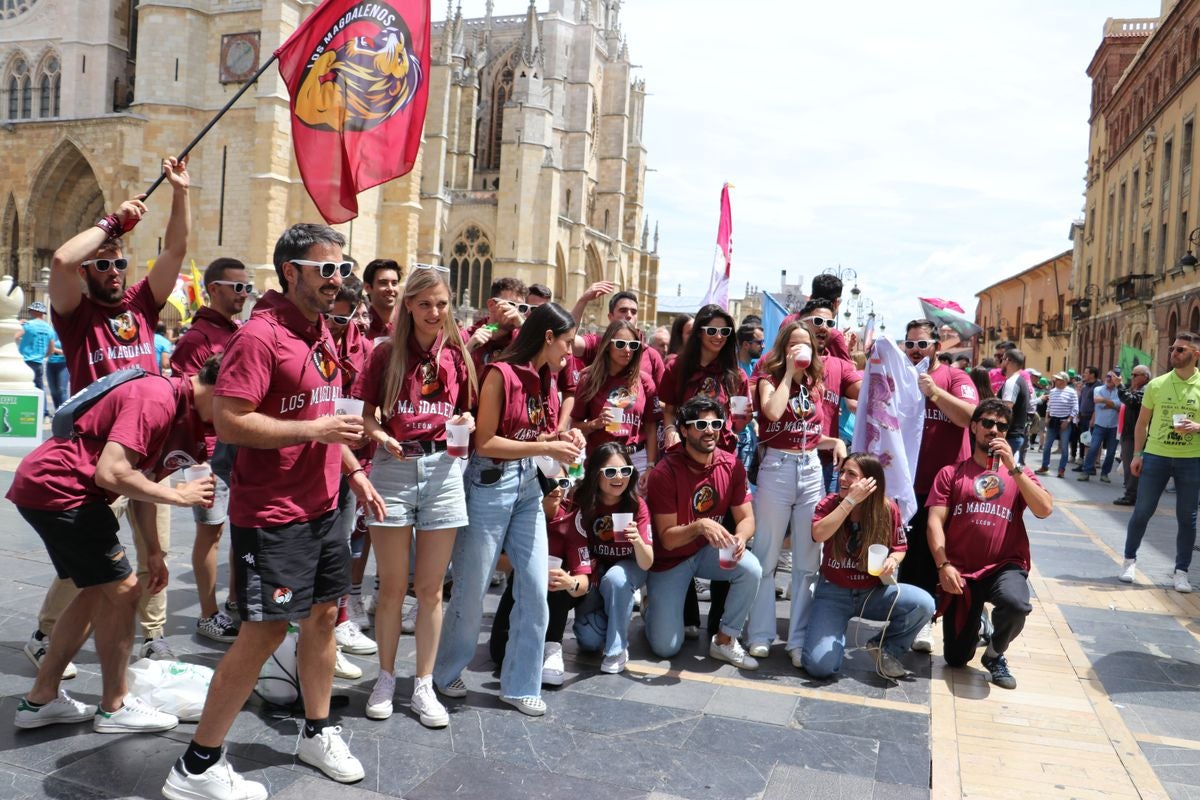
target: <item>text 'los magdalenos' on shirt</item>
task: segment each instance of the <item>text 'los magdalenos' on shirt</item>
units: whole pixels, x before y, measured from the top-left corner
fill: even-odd
[[[128,289],[115,306],[104,305],[85,295],[72,313],[64,317],[51,308],[51,321],[61,340],[67,361],[72,393],[76,393],[100,377],[129,367],[140,366],[150,374],[160,372],[155,350],[154,333],[162,306],[155,299],[147,278],[143,278]]]

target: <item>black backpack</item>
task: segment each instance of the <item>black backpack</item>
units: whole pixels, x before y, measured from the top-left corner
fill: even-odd
[[[75,394],[55,412],[52,422],[52,435],[58,438],[71,439],[76,438],[75,421],[113,389],[129,381],[145,377],[150,374],[138,365],[103,376]]]

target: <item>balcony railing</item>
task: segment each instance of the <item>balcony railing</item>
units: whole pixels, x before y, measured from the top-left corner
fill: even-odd
[[[1128,275],[1114,281],[1114,300],[1119,304],[1138,301],[1147,302],[1153,299],[1154,287],[1154,275]]]
[[[1045,326],[1046,334],[1051,337],[1069,336],[1070,332],[1065,319],[1059,315],[1054,315],[1046,319]]]
[[[1024,326],[1024,338],[1029,339],[1041,339],[1043,336],[1043,328],[1041,324],[1033,323],[1026,323]]]

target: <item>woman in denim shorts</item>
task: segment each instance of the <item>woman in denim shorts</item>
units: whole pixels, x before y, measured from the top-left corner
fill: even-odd
[[[436,728],[448,725],[448,714],[433,692],[432,675],[442,621],[442,586],[458,529],[468,523],[461,461],[447,453],[447,423],[474,425],[469,410],[476,399],[476,380],[472,363],[453,318],[445,268],[417,264],[406,280],[391,339],[378,345],[355,387],[355,396],[363,400],[366,431],[379,445],[369,478],[386,505],[386,518],[368,520],[380,580],[375,622],[380,672],[365,708],[370,719],[387,719],[392,713],[396,655],[401,629],[401,613],[408,582],[410,550],[415,529],[416,541],[413,584],[419,607],[416,628],[416,671],[411,707],[424,726]]]

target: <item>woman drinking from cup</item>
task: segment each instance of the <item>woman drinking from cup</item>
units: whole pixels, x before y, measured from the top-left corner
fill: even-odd
[[[562,652],[562,642],[569,613],[582,602],[589,591],[592,566],[586,536],[575,524],[575,506],[566,496],[572,482],[559,464],[550,477],[540,476],[543,493],[542,508],[547,522],[548,554],[550,563],[547,599],[549,617],[543,651],[542,685],[561,686],[565,678],[565,669]],[[493,621],[489,646],[493,661],[498,667],[502,666],[506,653],[513,604],[513,582],[509,581],[501,598]]]
[[[585,442],[577,430],[558,431],[559,401],[556,378],[573,346],[576,323],[569,313],[553,302],[533,308],[512,345],[483,369],[474,452],[466,470],[467,504],[470,522],[455,543],[452,561],[454,590],[443,626],[441,644],[434,670],[435,684],[446,697],[465,697],[467,690],[460,676],[475,653],[483,612],[483,602],[502,549],[514,567],[513,582],[514,605],[509,640],[501,675],[501,700],[532,716],[543,715],[546,707],[540,696],[545,634],[548,622],[547,589],[547,537],[535,456],[544,456],[561,464],[574,463]]]
[[[355,389],[362,401],[366,432],[378,445],[370,478],[386,505],[386,517],[368,520],[379,576],[375,624],[380,672],[367,703],[366,714],[370,719],[386,719],[392,714],[395,660],[401,628],[401,613],[408,582],[411,545],[416,530],[414,586],[419,608],[416,624],[416,673],[411,707],[426,727],[445,727],[449,717],[433,691],[432,675],[442,622],[442,586],[458,528],[468,524],[462,462],[447,452],[447,428],[474,424],[469,410],[477,398],[476,379],[472,363],[453,317],[445,268],[416,265],[404,284],[392,334],[376,348]]]
[[[802,653],[802,666],[813,678],[826,678],[838,672],[844,657],[846,631],[850,620],[855,617],[889,623],[884,630],[867,645],[873,652],[879,673],[889,678],[899,678],[908,673],[898,659],[908,651],[918,632],[931,618],[935,608],[933,598],[920,587],[896,582],[896,573],[907,551],[904,523],[896,503],[887,497],[883,466],[875,456],[857,452],[847,457],[840,468],[837,493],[827,495],[817,506],[812,523],[812,539],[824,543],[824,554],[812,604],[811,617]],[[868,565],[868,553],[873,547],[877,551],[874,565]]]
[[[821,546],[810,537],[813,511],[824,493],[822,470],[816,452],[819,448],[833,451],[836,463],[845,458],[846,448],[841,439],[823,435],[822,364],[814,355],[811,336],[803,325],[795,322],[783,326],[762,366],[762,374],[756,383],[759,403],[759,443],[766,448],[759,469],[754,505],[757,527],[752,550],[762,565],[763,579],[748,624],[749,653],[759,659],[767,656],[776,632],[774,573],[790,526],[792,547],[791,602],[787,650],[797,668],[805,638],[813,588],[820,564]]]
[[[657,397],[653,381],[640,367],[644,346],[636,327],[628,321],[620,320],[611,323],[601,339],[596,360],[581,374],[571,415],[573,426],[587,435],[587,449],[589,453],[602,444],[615,441],[629,448],[633,455],[634,464],[642,474],[655,463],[657,451],[657,423],[654,419]]]
[[[653,563],[651,524],[648,508],[637,492],[637,471],[626,449],[614,441],[599,446],[589,455],[585,475],[574,494],[578,510],[573,521],[587,535],[593,562],[593,574],[598,575],[599,588],[576,613],[575,634],[582,649],[603,651],[601,672],[616,674],[623,671],[628,660],[628,627],[632,617],[635,592],[645,584],[647,572]]]

